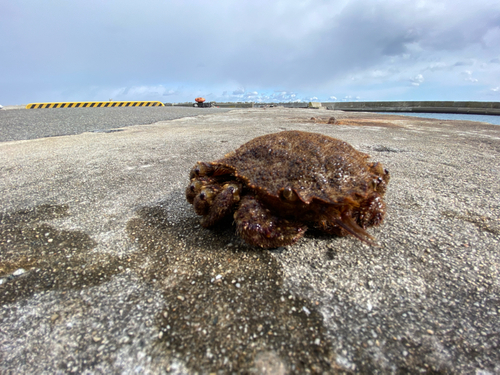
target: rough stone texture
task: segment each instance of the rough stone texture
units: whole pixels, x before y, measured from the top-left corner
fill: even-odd
[[[114,133],[92,133],[0,143],[0,372],[5,373],[228,373],[235,372],[258,373],[461,373],[494,374],[500,372],[500,275],[500,127],[477,123],[414,119],[406,117],[332,112],[338,123],[311,122],[311,117],[331,117],[321,110],[271,108],[241,110],[129,127]],[[183,196],[190,169],[197,160],[214,160],[258,135],[293,129],[322,133],[346,141],[384,164],[392,173],[385,199],[388,207],[385,223],[371,231],[382,246],[373,248],[350,237],[334,238],[311,232],[293,246],[266,251],[249,247],[235,236],[233,228],[203,229]]]

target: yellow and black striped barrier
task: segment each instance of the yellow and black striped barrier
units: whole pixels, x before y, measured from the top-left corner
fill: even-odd
[[[31,103],[26,105],[26,109],[54,108],[88,108],[111,107],[136,107],[159,106],[164,106],[163,102],[157,101],[103,101],[99,102],[65,102],[43,103]]]

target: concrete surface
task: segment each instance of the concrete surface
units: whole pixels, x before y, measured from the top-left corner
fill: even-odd
[[[210,108],[148,107],[118,108],[69,108],[47,109],[24,109],[26,107],[12,106],[0,112],[0,141],[8,141],[34,139],[44,137],[79,134],[85,132],[108,132],[114,129],[133,125],[154,123],[160,121],[172,120],[178,118],[194,116],[204,114],[224,112],[228,109]],[[20,109],[15,111],[8,109]]]
[[[98,132],[0,143],[0,373],[307,373],[447,373],[500,374],[500,166],[500,127],[476,123],[302,109],[269,108],[239,110],[128,127],[118,132]],[[373,248],[355,239],[330,237],[311,231],[294,246],[267,251],[250,248],[235,236],[233,227],[204,230],[184,197],[189,171],[197,160],[213,160],[256,136],[291,129],[319,132],[342,139],[386,165],[392,177],[386,197],[389,212],[383,225],[370,231],[381,245]],[[85,118],[67,118],[75,126]],[[327,124],[333,114],[336,124]]]

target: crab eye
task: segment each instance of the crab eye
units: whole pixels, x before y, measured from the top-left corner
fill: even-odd
[[[209,202],[212,200],[215,195],[214,191],[208,188],[203,188],[205,189],[202,189],[199,195],[200,200],[205,200]]]
[[[291,187],[288,186],[284,188],[283,193],[283,197],[288,201],[294,202],[297,198],[297,196]]]
[[[191,179],[196,177],[205,176],[209,174],[213,169],[213,168],[210,164],[202,162],[198,162],[192,169],[190,173],[190,177]]]
[[[230,190],[231,192],[235,194],[239,194],[240,190],[240,188],[237,184],[231,183],[232,184],[228,184],[224,185],[225,190],[226,188]]]
[[[198,177],[208,176],[213,174],[214,170],[214,167],[209,163],[202,162],[198,162],[193,168],[191,171],[191,178]]]
[[[203,186],[203,185],[200,181],[196,181],[196,180],[192,182],[189,187],[190,191],[195,193],[200,190]]]

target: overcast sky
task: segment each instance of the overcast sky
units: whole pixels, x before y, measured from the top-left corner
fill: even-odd
[[[212,101],[264,101],[467,100],[500,101],[500,0],[312,0],[308,1],[238,0],[185,1],[153,0],[144,1],[114,0],[0,0],[0,105],[47,101],[133,100],[159,100],[163,102],[193,101],[195,97],[202,96]]]

